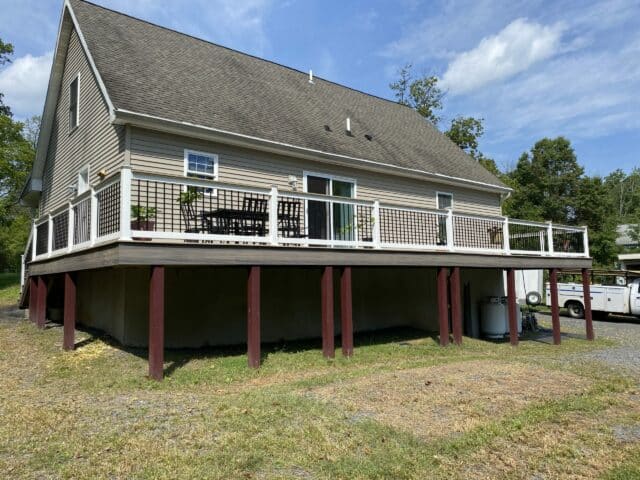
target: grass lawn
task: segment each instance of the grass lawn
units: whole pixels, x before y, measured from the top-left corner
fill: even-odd
[[[638,478],[640,454],[640,393],[631,378],[580,359],[580,352],[612,345],[604,339],[591,343],[571,337],[558,347],[534,340],[522,341],[519,347],[464,338],[464,347],[439,348],[435,339],[410,330],[356,336],[355,357],[324,361],[317,344],[298,343],[265,349],[262,369],[248,370],[243,350],[169,351],[165,368],[168,377],[161,383],[146,380],[146,351],[120,348],[105,338],[78,331],[79,348],[73,352],[61,352],[62,328],[56,325],[39,332],[28,320],[0,320],[0,469],[3,478],[194,478],[315,479],[348,478],[420,479],[515,478]]]
[[[0,307],[11,305],[17,303],[20,292],[19,274],[15,273],[0,273]]]

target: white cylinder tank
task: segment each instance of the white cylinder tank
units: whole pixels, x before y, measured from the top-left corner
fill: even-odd
[[[488,297],[480,304],[480,315],[481,331],[483,335],[488,338],[501,338],[509,334],[508,312],[507,297]],[[518,334],[522,333],[522,314],[519,306],[517,309],[517,324]]]

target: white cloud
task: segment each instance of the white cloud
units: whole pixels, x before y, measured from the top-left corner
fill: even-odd
[[[442,78],[442,86],[452,94],[466,93],[498,80],[504,79],[526,70],[531,66],[556,54],[561,49],[561,38],[564,27],[562,23],[558,23],[552,26],[546,26],[520,18],[513,21],[497,34],[483,38],[475,48],[457,55],[449,64]]]
[[[49,52],[41,56],[34,56],[30,54],[17,58],[3,68],[0,72],[0,91],[5,94],[4,103],[10,107],[17,118],[25,118],[42,112],[48,82],[51,68],[53,53]]]

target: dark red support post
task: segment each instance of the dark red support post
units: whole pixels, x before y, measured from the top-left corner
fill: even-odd
[[[549,270],[550,276],[550,287],[551,305],[552,319],[553,337],[553,341],[555,345],[559,345],[561,343],[560,322],[559,315],[558,292],[557,280],[558,268],[553,268]]]
[[[73,350],[75,346],[76,305],[76,283],[73,273],[65,273],[64,296],[64,313],[63,336],[63,350]]]
[[[449,278],[451,299],[451,307],[452,327],[454,343],[457,345],[462,345],[462,314],[461,303],[460,280],[460,267],[453,267]]]
[[[334,347],[334,304],[333,281],[333,266],[326,266],[323,270],[321,281],[321,312],[322,334],[322,344],[323,354],[325,358],[334,358],[335,354]]]
[[[353,355],[353,330],[352,307],[352,268],[347,266],[342,269],[341,280],[341,299],[340,303],[341,307],[341,324],[342,352],[344,356],[349,357]]]
[[[590,274],[588,269],[583,268],[581,273],[582,273],[583,292],[584,310],[585,321],[586,331],[586,336],[587,340],[594,340],[594,334],[592,316],[591,302],[590,281]]]
[[[37,288],[37,296],[36,303],[37,307],[36,312],[36,323],[38,327],[42,329],[45,328],[46,317],[47,303],[47,286],[46,281],[44,276],[39,276],[37,280],[38,287]]]
[[[250,266],[249,271],[247,285],[247,338],[248,366],[251,368],[259,368],[261,359],[260,318],[260,290],[261,266]]]
[[[33,322],[35,322],[37,317],[37,300],[38,296],[37,294],[38,288],[38,284],[36,276],[29,276],[29,319]]]
[[[438,267],[437,276],[437,295],[438,315],[440,335],[440,346],[447,346],[449,343],[449,330],[448,307],[448,290],[447,286],[448,268],[444,267]]]
[[[162,380],[163,376],[164,352],[164,302],[165,266],[152,266],[151,269],[149,295],[149,344],[148,348],[149,364],[149,378],[157,380]]]
[[[508,310],[509,330],[510,342],[512,346],[518,346],[517,310],[516,286],[515,283],[515,272],[513,268],[509,268],[507,271],[507,292]]]

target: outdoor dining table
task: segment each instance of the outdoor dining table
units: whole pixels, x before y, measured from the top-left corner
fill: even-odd
[[[222,208],[214,210],[202,212],[202,217],[209,221],[209,229],[211,233],[234,234],[239,235],[248,234],[244,232],[249,230],[250,234],[256,234],[265,235],[268,218],[268,213],[264,212],[253,212],[241,209],[227,208]],[[213,224],[212,220],[217,220],[216,225]]]

